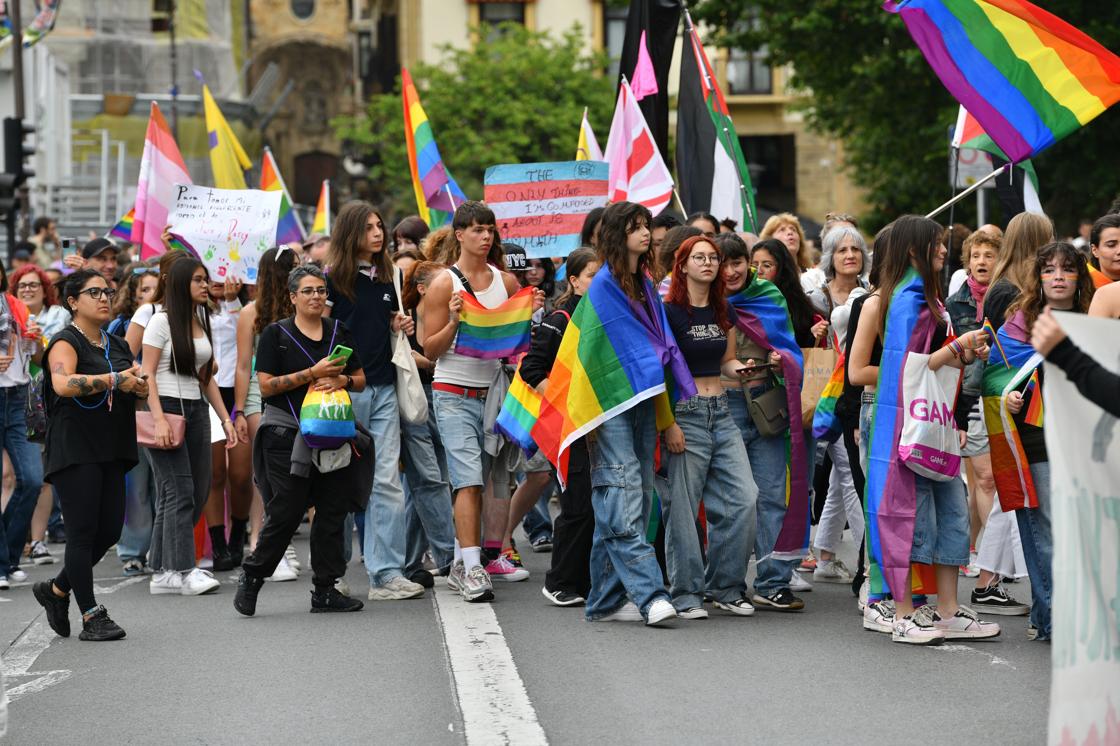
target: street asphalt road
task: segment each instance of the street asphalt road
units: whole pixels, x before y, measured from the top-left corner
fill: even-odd
[[[1015,745],[1045,742],[1050,671],[1050,645],[1026,640],[1026,617],[1003,617],[1004,633],[995,641],[922,648],[892,644],[888,636],[862,630],[854,598],[847,586],[816,584],[801,614],[758,613],[747,619],[712,610],[710,620],[680,621],[672,629],[648,629],[638,623],[585,623],[581,609],[551,607],[539,593],[549,555],[524,553],[529,581],[499,586],[491,605],[465,605],[441,582],[421,600],[370,603],[358,614],[310,615],[306,526],[294,543],[306,570],[297,581],[265,585],[255,618],[243,618],[233,610],[234,574],[224,573],[217,593],[200,597],[149,596],[146,580],[124,579],[114,554],[96,568],[98,599],[129,634],[121,642],[94,644],[77,640],[80,623],[72,605],[72,638],[54,637],[26,585],[0,593],[0,638],[8,690],[12,695],[8,741],[13,744],[284,744],[288,743],[523,744],[655,743],[856,744],[897,739]],[[367,589],[362,565],[351,563],[346,579],[363,600]],[[28,567],[33,582],[50,577],[55,566]],[[1029,599],[1029,586],[1024,581],[1008,587],[1019,599]],[[965,602],[974,582],[961,578],[960,595]]]

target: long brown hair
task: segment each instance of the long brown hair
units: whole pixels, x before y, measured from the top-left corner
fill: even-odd
[[[572,278],[578,278],[590,263],[600,261],[600,257],[593,248],[581,247],[567,256],[565,267],[565,288],[563,292],[554,303],[554,308],[558,308],[574,295],[575,291],[571,283]]]
[[[214,359],[200,368],[196,367],[195,347],[192,325],[193,319],[198,319],[208,341],[213,345],[207,306],[195,304],[192,296],[193,276],[197,269],[201,268],[205,271],[209,282],[209,274],[202,262],[189,254],[185,259],[175,261],[167,276],[163,305],[169,324],[172,354],[170,366],[175,373],[195,378],[205,387],[213,376]],[[169,397],[172,392],[164,392]]]
[[[941,314],[941,273],[934,271],[932,265],[934,257],[940,246],[943,230],[940,225],[931,219],[916,215],[904,215],[893,222],[877,276],[880,299],[880,331],[884,331],[892,295],[912,266],[922,278],[926,304],[938,325],[946,323]],[[876,255],[881,251],[876,240]]]
[[[412,266],[406,276],[402,290],[402,305],[406,312],[410,312],[416,309],[420,302],[421,298],[418,286],[430,284],[433,275],[446,267],[446,265],[429,261],[421,261]]]
[[[691,301],[688,293],[687,278],[683,270],[691,255],[692,250],[700,244],[707,244],[716,252],[717,256],[721,256],[720,250],[711,238],[701,235],[691,237],[682,242],[675,255],[672,271],[670,287],[665,303],[684,307],[691,317]],[[717,263],[715,277],[709,288],[709,304],[712,308],[717,323],[724,332],[728,331],[733,325],[729,317],[727,303],[725,299],[725,285],[723,277],[722,262]]]
[[[640,290],[629,268],[629,252],[627,246],[628,235],[644,226],[649,228],[652,221],[651,212],[641,204],[629,202],[618,202],[610,205],[603,211],[597,246],[600,255],[625,293],[634,300],[640,299]],[[656,274],[656,258],[653,254],[651,241],[649,249],[639,257],[637,268],[638,277]]]
[[[272,323],[294,315],[295,311],[287,287],[287,277],[298,261],[295,252],[287,247],[275,247],[264,252],[259,263],[255,304],[256,315],[253,331],[258,335]]]
[[[153,305],[159,304],[163,303],[166,289],[166,283],[171,268],[174,264],[182,259],[192,257],[189,253],[181,250],[167,251],[158,260],[159,277],[156,289],[151,301]]]
[[[332,287],[347,298],[353,301],[355,283],[358,272],[358,255],[367,249],[367,223],[370,216],[375,216],[381,227],[383,238],[381,251],[372,255],[371,261],[381,282],[391,282],[394,270],[388,244],[388,237],[385,233],[384,222],[379,212],[369,202],[353,201],[343,206],[333,225],[327,261]]]
[[[1077,290],[1074,300],[1074,312],[1087,313],[1095,290],[1093,282],[1083,255],[1072,244],[1065,242],[1050,242],[1039,249],[1033,268],[1028,273],[1019,296],[1008,308],[1006,312],[1007,319],[1017,311],[1023,311],[1028,330],[1041,314],[1047,302],[1042,288],[1041,271],[1050,262],[1056,259],[1063,264],[1067,263],[1073,266],[1077,273]]]
[[[1049,217],[1035,213],[1023,212],[1012,218],[1004,235],[999,257],[991,281],[991,285],[1006,277],[1016,288],[1023,288],[1031,271],[1038,249],[1054,240],[1054,226]]]

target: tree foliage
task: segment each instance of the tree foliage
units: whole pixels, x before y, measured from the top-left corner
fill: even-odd
[[[506,24],[496,29],[485,27],[473,31],[479,41],[468,48],[443,47],[440,64],[418,64],[410,69],[445,165],[469,198],[481,199],[483,174],[487,167],[498,164],[573,160],[583,109],[587,106],[593,127],[604,138],[610,121],[600,119],[613,111],[614,81],[604,75],[608,60],[605,55],[585,52],[585,34],[577,25],[559,37],[527,30],[518,24]],[[339,118],[333,122],[337,132],[367,165],[374,198],[389,215],[405,215],[416,211],[407,156],[399,78],[396,92],[372,97],[363,116]]]
[[[785,0],[698,0],[692,10],[695,21],[702,22],[721,46],[751,49],[768,48],[772,65],[793,65],[795,87],[812,94],[807,99],[807,119],[816,130],[842,140],[854,181],[869,190],[868,227],[875,228],[903,213],[928,211],[948,198],[948,130],[956,120],[957,104],[930,69],[899,17],[886,12],[867,0],[814,0],[810,3],[791,3]],[[1114,108],[1035,158],[1044,206],[1056,220],[1059,232],[1073,233],[1078,217],[1102,215],[1120,191],[1120,173],[1114,157],[1120,150],[1120,110]],[[1086,0],[1049,0],[1046,9],[1073,24],[1113,51],[1120,50],[1120,4]]]

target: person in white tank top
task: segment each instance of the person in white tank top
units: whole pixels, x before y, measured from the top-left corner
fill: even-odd
[[[425,337],[422,341],[426,357],[436,362],[433,389],[433,409],[442,438],[447,445],[447,460],[453,495],[456,534],[455,557],[447,583],[470,603],[493,599],[491,576],[482,564],[482,493],[493,477],[483,446],[483,413],[487,389],[499,362],[473,359],[456,354],[454,349],[462,305],[463,277],[478,301],[488,308],[497,307],[521,288],[515,277],[503,270],[502,251],[495,240],[495,215],[483,202],[469,201],[457,207],[451,224],[460,250],[454,268],[435,277],[424,298]],[[508,512],[509,500],[491,501],[487,511],[488,533],[496,535],[499,553]],[[535,309],[543,306],[543,294],[538,292],[534,302]],[[500,556],[489,564],[497,566],[502,562]]]

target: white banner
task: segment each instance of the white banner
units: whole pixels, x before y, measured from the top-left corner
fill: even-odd
[[[1120,428],[1117,419],[1083,397],[1058,366],[1046,363],[1044,383],[1045,433],[1051,472],[1050,493],[1053,537],[1052,646],[1052,670],[1049,744],[1070,745],[1116,743],[1120,735],[1120,523]],[[1108,370],[1120,374],[1120,322],[1068,313],[1054,314],[1073,342]]]
[[[282,191],[230,190],[176,183],[174,205],[168,219],[171,233],[200,258],[215,282],[233,278],[254,285],[261,254],[275,245],[275,241]]]

